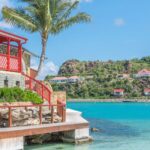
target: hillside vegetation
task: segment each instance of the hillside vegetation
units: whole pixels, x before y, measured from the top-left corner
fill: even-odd
[[[150,57],[144,57],[140,59],[125,60],[123,61],[111,61],[111,60],[106,62],[98,61],[88,61],[70,60],[63,63],[59,70],[58,76],[71,76],[75,75],[80,76],[85,78],[84,82],[80,82],[73,84],[68,83],[64,84],[53,84],[52,86],[54,90],[63,90],[67,91],[67,94],[68,98],[98,98],[96,99],[114,98],[113,95],[113,89],[116,88],[121,88],[125,89],[125,98],[144,98],[143,95],[143,89],[145,88],[149,88],[150,86],[150,77],[138,79],[134,78],[133,79],[133,75],[137,73],[139,71],[143,69],[150,69]],[[122,79],[117,77],[121,74],[129,74],[130,78]],[[47,76],[46,79],[48,80],[51,76]]]

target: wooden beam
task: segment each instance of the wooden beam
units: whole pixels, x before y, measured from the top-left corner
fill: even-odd
[[[41,134],[51,133],[67,131],[71,131],[71,130],[87,128],[89,127],[89,124],[87,123],[54,123],[56,124],[45,125],[31,126],[25,127],[21,127],[5,128],[1,128],[0,131],[0,139],[5,139],[9,138],[25,136],[29,136]]]

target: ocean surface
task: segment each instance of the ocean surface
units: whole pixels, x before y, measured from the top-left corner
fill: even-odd
[[[78,145],[66,144],[52,144],[33,146],[25,147],[25,150],[150,150],[150,104],[148,103],[69,103],[67,108],[70,108],[78,110],[83,112],[83,116],[88,120],[90,121],[90,126],[96,128],[100,129],[100,132],[91,133],[91,135],[94,139],[94,142],[93,142],[89,144]]]

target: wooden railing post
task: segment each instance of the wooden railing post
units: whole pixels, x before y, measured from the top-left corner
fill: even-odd
[[[51,107],[51,123],[55,122],[54,121],[54,109],[52,105]]]
[[[62,106],[62,122],[65,122],[66,120],[66,107],[64,106]]]
[[[42,106],[39,106],[39,116],[40,124],[42,124]]]
[[[9,107],[8,110],[9,111],[8,116],[8,126],[11,127],[12,127],[12,114],[11,107]]]

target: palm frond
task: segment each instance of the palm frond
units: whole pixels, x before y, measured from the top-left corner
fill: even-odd
[[[51,32],[52,34],[56,34],[60,32],[60,31],[69,27],[75,24],[82,23],[86,23],[91,21],[91,17],[87,14],[83,12],[79,13],[76,15],[72,17],[70,17],[70,18],[63,21],[59,22],[52,28]]]
[[[14,26],[20,27],[21,28],[25,30],[28,30],[32,32],[36,31],[36,26],[33,19],[22,10],[18,9],[12,9],[7,7],[3,7],[2,11],[3,15],[3,17],[5,20],[7,22],[13,25]]]

